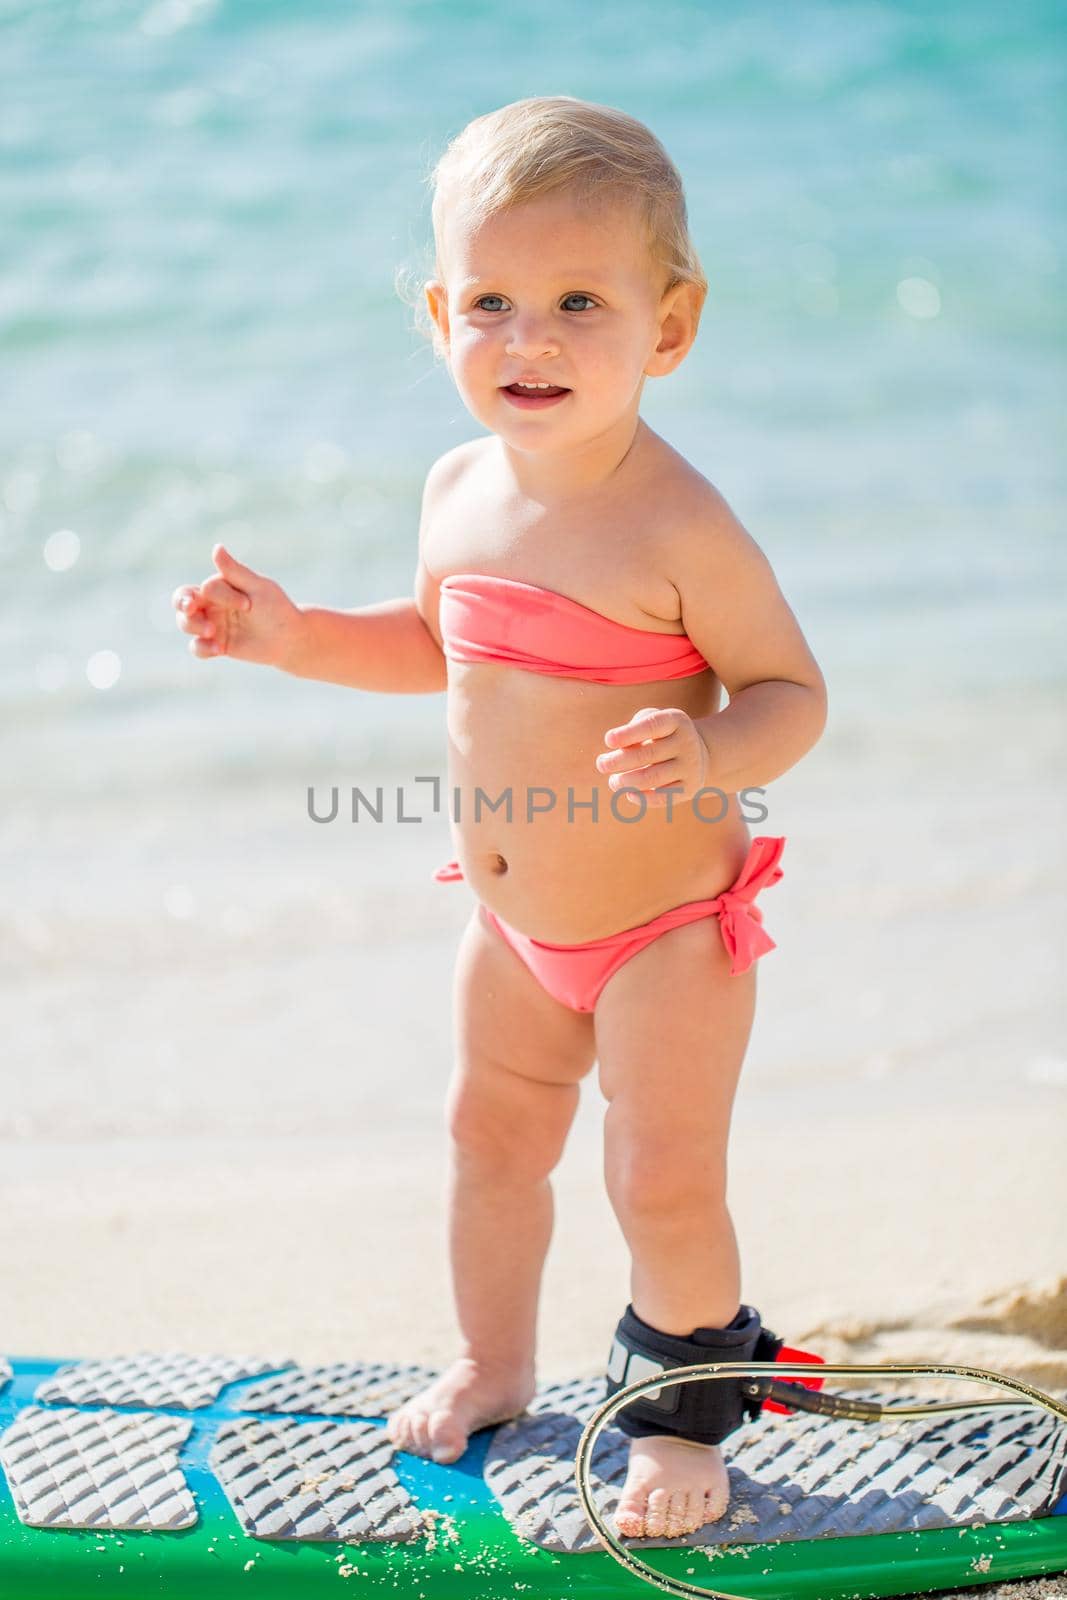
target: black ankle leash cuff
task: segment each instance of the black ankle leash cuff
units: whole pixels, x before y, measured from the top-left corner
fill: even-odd
[[[743,1304],[729,1325],[721,1329],[697,1328],[689,1338],[663,1333],[643,1321],[629,1305],[617,1326],[607,1368],[607,1397],[641,1379],[679,1367],[718,1361],[775,1361],[784,1341],[762,1326],[758,1311]],[[740,1379],[700,1379],[649,1392],[629,1404],[614,1418],[614,1425],[631,1438],[670,1433],[695,1442],[717,1444],[749,1418],[756,1420],[764,1403],[763,1397],[745,1395]]]

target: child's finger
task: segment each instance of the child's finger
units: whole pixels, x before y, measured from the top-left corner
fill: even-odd
[[[221,542],[212,548],[212,558],[223,577],[236,584],[255,580],[260,576],[250,568],[237,561]]]
[[[187,611],[195,604],[198,592],[195,586],[183,585],[174,590],[172,596],[172,603],[176,610]]]
[[[201,587],[201,595],[206,602],[246,610],[250,609],[251,602],[247,594],[233,586],[221,577],[211,577]]]
[[[207,658],[220,654],[218,646],[213,639],[207,640],[200,637],[192,637],[188,646],[190,653],[199,658]]]
[[[199,610],[191,613],[179,612],[176,619],[179,629],[188,634],[194,634],[200,636],[214,634],[215,626],[205,611]]]

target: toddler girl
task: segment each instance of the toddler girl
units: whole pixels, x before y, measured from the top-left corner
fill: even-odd
[[[449,144],[434,173],[435,275],[423,288],[435,347],[483,434],[446,452],[425,479],[414,595],[344,613],[294,604],[278,586],[215,546],[216,575],[173,596],[193,654],[267,662],[297,675],[387,692],[447,692],[449,793],[461,793],[455,859],[436,873],[441,882],[465,876],[476,902],[460,942],[455,979],[455,1065],[448,1096],[450,1254],[462,1350],[443,1376],[389,1418],[388,1435],[400,1449],[454,1462],[473,1431],[519,1414],[534,1395],[538,1288],[554,1218],[550,1181],[594,1060],[605,1100],[605,1185],[631,1253],[630,1303],[618,1324],[608,1366],[609,1388],[662,1368],[707,1360],[772,1359],[781,1343],[740,1300],[739,1255],[727,1203],[727,1129],[754,1012],[757,958],[773,947],[754,895],[781,876],[782,837],[750,837],[739,797],[788,771],[819,739],[827,716],[824,679],[765,557],[714,486],[639,417],[644,380],[673,373],[694,342],[707,285],[689,237],[681,179],[663,147],[641,123],[615,109],[564,96],[526,99],[474,120]],[[621,1534],[674,1537],[723,1514],[729,1486],[718,1443],[759,1406],[736,1385],[716,1381],[655,1392],[616,1419],[632,1440],[629,1471],[615,1520]]]

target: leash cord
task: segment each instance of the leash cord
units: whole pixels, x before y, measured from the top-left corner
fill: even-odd
[[[895,1405],[821,1394],[796,1385],[772,1381],[784,1377],[878,1376],[891,1373],[911,1377],[951,1377],[986,1383],[1012,1391],[1026,1404],[1037,1406],[1067,1424],[1067,1404],[1022,1381],[981,1368],[951,1365],[847,1364],[752,1362],[699,1364],[652,1375],[619,1390],[597,1409],[582,1432],[575,1458],[575,1477],[580,1502],[592,1528],[615,1560],[636,1577],[667,1594],[710,1600],[749,1600],[731,1592],[694,1585],[655,1571],[625,1546],[601,1516],[593,1502],[590,1482],[592,1453],[601,1432],[620,1410],[650,1390],[668,1388],[696,1379],[756,1378],[741,1388],[751,1398],[771,1399],[795,1409],[870,1423],[939,1413],[990,1410],[1019,1405],[1019,1400],[997,1399]]]

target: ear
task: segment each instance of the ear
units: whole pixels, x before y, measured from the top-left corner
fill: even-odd
[[[424,291],[430,315],[443,347],[447,350],[449,338],[449,324],[447,294],[445,286],[440,280],[433,279],[424,284]]]
[[[695,339],[700,311],[696,286],[686,282],[674,285],[664,292],[657,312],[658,339],[644,371],[649,376],[662,376],[672,371],[681,363]]]

